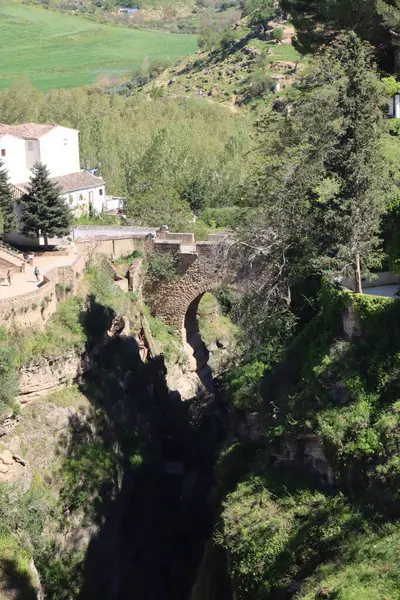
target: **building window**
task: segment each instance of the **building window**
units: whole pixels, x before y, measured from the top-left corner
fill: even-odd
[[[5,149],[1,149],[1,156],[4,157],[6,156],[6,151]]]
[[[32,141],[28,141],[28,149],[29,151],[33,151],[33,143]]]
[[[99,196],[102,196],[103,194],[103,190],[101,187],[99,190]]]

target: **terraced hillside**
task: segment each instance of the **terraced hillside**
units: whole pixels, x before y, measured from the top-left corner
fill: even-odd
[[[263,40],[252,36],[243,20],[234,27],[236,38],[230,47],[224,50],[219,49],[209,52],[198,52],[184,60],[178,65],[167,70],[154,82],[150,86],[162,87],[167,95],[176,96],[204,97],[227,104],[234,110],[236,106],[255,102],[269,93],[275,92],[290,84],[298,67],[300,56],[292,45],[291,40],[293,30],[286,25],[284,41],[279,44],[272,40]]]

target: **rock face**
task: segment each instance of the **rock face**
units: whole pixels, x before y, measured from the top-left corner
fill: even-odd
[[[7,449],[3,449],[5,450],[0,451],[0,482],[6,482],[18,480],[23,477],[25,468],[15,455]]]
[[[167,365],[167,374],[166,379],[169,390],[173,392],[175,391],[179,393],[182,401],[192,399],[201,396],[204,392],[204,388],[198,376],[195,372],[184,372],[182,368],[178,365]]]
[[[20,403],[24,404],[32,400],[56,390],[69,384],[74,380],[81,369],[81,357],[74,352],[70,352],[61,356],[44,359],[38,362],[22,368],[20,372],[20,394],[17,400]]]
[[[41,404],[35,403],[25,407],[19,422],[15,421],[15,426],[1,437],[0,466],[0,482],[14,482],[19,481],[24,489],[28,489],[35,471],[43,472],[51,466],[60,447],[61,448],[70,429],[71,421],[76,418],[85,419],[76,408],[61,406],[50,402]]]

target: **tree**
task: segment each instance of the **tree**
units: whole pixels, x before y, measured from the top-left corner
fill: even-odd
[[[354,31],[360,38],[369,42],[374,46],[376,54],[382,67],[386,70],[400,72],[400,0],[281,0],[282,9],[289,13],[296,30],[295,46],[302,53],[316,52],[321,46],[331,43],[341,31]]]
[[[171,231],[188,231],[192,224],[193,218],[193,214],[190,210],[189,205],[184,201],[172,190],[166,190],[159,188],[144,193],[138,196],[130,198],[127,204],[127,213],[130,218],[140,225],[158,227],[156,226],[167,225]]]
[[[322,183],[331,187],[325,197],[320,193],[316,208],[316,222],[324,228],[323,245],[320,249],[325,255],[326,261],[331,261],[336,270],[342,271],[352,269],[355,275],[357,292],[362,292],[362,281],[361,270],[362,266],[367,269],[377,263],[380,238],[381,218],[386,209],[382,189],[385,188],[383,160],[380,144],[384,128],[383,114],[380,108],[382,101],[382,89],[372,68],[370,52],[356,35],[352,32],[335,42],[328,56],[333,70],[340,66],[344,75],[339,84],[338,111],[342,126],[327,163],[327,176]]]
[[[72,215],[69,208],[61,196],[59,187],[50,181],[49,172],[46,166],[38,162],[33,167],[28,189],[22,200],[22,219],[23,225],[22,230],[24,234],[31,235],[38,237],[43,234],[46,247],[48,244],[48,237],[61,236],[69,233],[72,223]]]
[[[276,292],[274,303],[282,307],[295,277],[317,272],[334,276],[356,274],[357,290],[361,291],[361,268],[365,272],[377,264],[381,221],[385,208],[385,190],[390,188],[390,172],[384,168],[381,144],[384,127],[381,86],[373,69],[369,51],[353,32],[339,38],[313,62],[308,72],[304,70],[297,88],[288,91],[288,100],[291,110],[286,112],[269,111],[259,124],[260,148],[257,176],[253,176],[247,185],[248,195],[245,202],[259,207],[259,213],[243,232],[243,253],[259,270],[253,268],[258,288],[271,298],[271,290]]]
[[[7,171],[4,167],[2,162],[0,160],[0,210],[2,218],[3,232],[6,235],[16,227],[16,217],[14,207],[14,202],[10,185],[8,181],[8,176]]]
[[[274,0],[245,0],[243,6],[243,15],[249,17],[249,22],[252,28],[258,31],[264,36],[269,22],[269,21],[275,17],[277,13]]]

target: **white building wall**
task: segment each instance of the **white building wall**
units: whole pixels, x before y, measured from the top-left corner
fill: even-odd
[[[0,158],[8,172],[9,178],[11,183],[14,184],[20,183],[28,180],[30,173],[26,166],[25,140],[9,135],[5,135],[0,138]],[[5,151],[5,156],[1,156],[4,152],[1,151]]]
[[[34,164],[40,160],[40,147],[39,140],[25,140],[26,168],[29,174]],[[26,180],[20,180],[20,183],[24,182]]]
[[[40,138],[39,137],[40,149],[40,161],[48,167],[51,177],[55,177],[80,171],[79,144],[78,131],[64,127],[58,126]]]
[[[105,186],[101,186],[99,187],[76,191],[64,195],[65,200],[73,212],[76,217],[80,217],[89,213],[89,203],[92,202],[93,210],[98,213],[102,212],[105,201]]]

